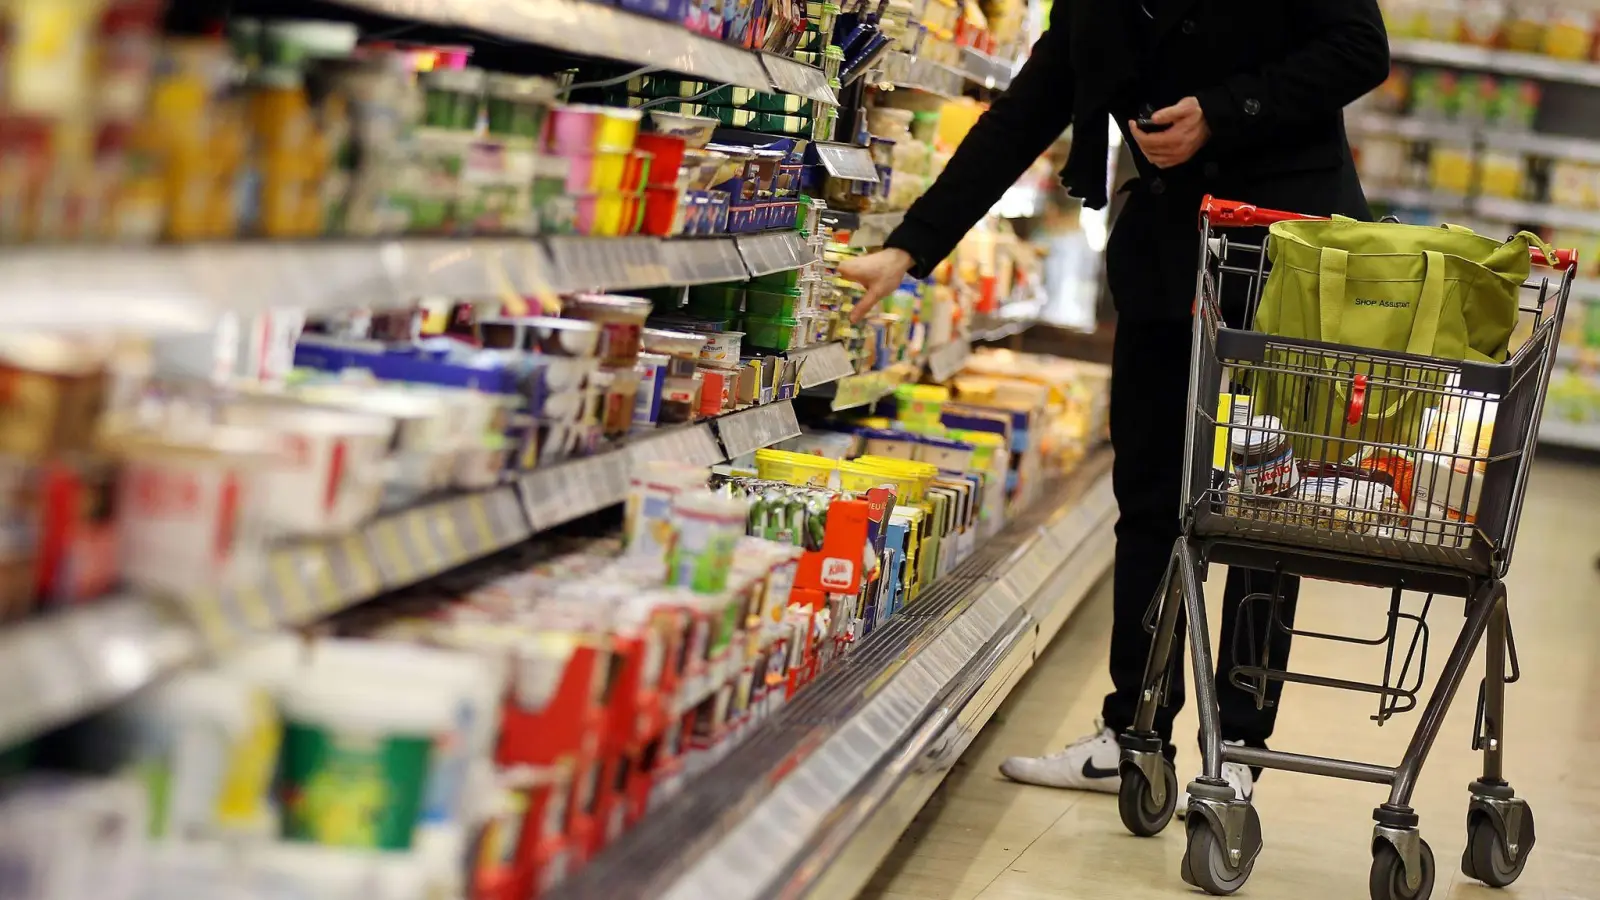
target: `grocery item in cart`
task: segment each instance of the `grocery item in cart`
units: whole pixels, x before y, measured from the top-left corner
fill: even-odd
[[[1284,505],[1287,523],[1320,530],[1360,533],[1378,533],[1401,524],[1406,511],[1392,487],[1374,479],[1351,475],[1334,475],[1305,478]]]
[[[1299,485],[1300,477],[1293,451],[1284,433],[1279,419],[1269,415],[1251,417],[1243,426],[1236,422],[1230,430],[1229,447],[1233,472],[1238,480],[1240,490],[1246,495],[1277,496],[1289,494]]]

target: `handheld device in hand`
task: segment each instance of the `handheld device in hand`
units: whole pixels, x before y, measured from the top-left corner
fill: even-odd
[[[1172,127],[1171,123],[1157,123],[1152,120],[1155,110],[1149,105],[1142,106],[1135,123],[1141,131],[1148,133],[1158,133],[1168,130]]]

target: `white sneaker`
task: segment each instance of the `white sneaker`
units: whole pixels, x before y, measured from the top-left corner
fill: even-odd
[[[1254,776],[1250,766],[1238,763],[1223,763],[1222,776],[1233,789],[1237,799],[1248,801],[1253,798]],[[1176,812],[1179,819],[1186,817],[1189,806],[1190,797],[1186,787],[1180,795]],[[1231,746],[1244,746],[1242,741],[1225,741],[1224,744]]]
[[[1097,719],[1097,731],[1076,741],[1057,753],[1039,757],[1012,757],[1001,763],[1000,772],[1008,778],[1021,783],[1057,788],[1116,793],[1120,786],[1119,766],[1121,753],[1116,734]]]

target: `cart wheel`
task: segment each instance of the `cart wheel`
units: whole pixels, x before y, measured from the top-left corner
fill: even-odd
[[[1182,864],[1186,881],[1213,895],[1222,896],[1233,894],[1243,886],[1250,876],[1254,863],[1253,858],[1241,867],[1229,863],[1221,836],[1215,832],[1205,816],[1192,815],[1187,818],[1188,842]]]
[[[1490,887],[1503,888],[1515,882],[1522,872],[1529,854],[1525,851],[1519,855],[1515,861],[1509,860],[1503,843],[1487,816],[1480,814],[1473,817],[1468,829],[1468,842],[1463,854],[1462,870],[1464,874]],[[1531,811],[1524,811],[1526,829],[1532,827]]]
[[[1431,848],[1426,841],[1422,841],[1420,857],[1422,869],[1422,878],[1415,891],[1407,887],[1405,867],[1399,853],[1394,846],[1386,841],[1380,841],[1375,851],[1369,881],[1369,888],[1371,900],[1428,900],[1432,893],[1436,872],[1435,859]]]
[[[1123,824],[1135,836],[1150,837],[1161,833],[1168,825],[1174,813],[1180,792],[1173,762],[1163,760],[1162,775],[1166,788],[1164,802],[1158,805],[1152,801],[1150,783],[1144,772],[1131,764],[1124,767],[1119,788],[1119,810]]]

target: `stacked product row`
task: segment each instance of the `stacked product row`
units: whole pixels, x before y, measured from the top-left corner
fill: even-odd
[[[0,791],[0,857],[47,888],[28,897],[268,896],[272,890],[320,900],[420,900],[434,897],[527,898],[555,886],[655,808],[683,790],[860,639],[905,609],[1042,490],[1048,475],[1070,468],[1102,428],[1105,371],[1047,358],[981,354],[951,388],[907,387],[891,405],[894,417],[846,423],[796,439],[793,452],[760,451],[752,469],[654,463],[635,472],[621,540],[558,540],[480,565],[345,614],[317,635],[271,641],[211,672],[183,676],[114,711],[23,749],[13,763],[28,768]]]
[[[1518,3],[1507,0],[1383,0],[1382,4],[1389,35],[1395,39],[1424,39],[1545,55],[1564,60],[1587,60],[1596,58],[1596,40],[1600,35],[1600,24],[1594,10],[1581,3]]]
[[[0,346],[0,455],[6,474],[0,509],[6,539],[0,559],[0,597],[9,618],[34,606],[89,601],[117,587],[191,595],[257,579],[268,543],[281,538],[337,535],[356,529],[381,511],[403,508],[444,491],[488,488],[533,469],[605,449],[632,435],[794,396],[803,362],[781,354],[808,341],[795,319],[745,319],[749,341],[727,321],[676,316],[676,298],[668,298],[658,322],[674,329],[650,328],[653,303],[641,297],[581,293],[561,301],[562,317],[528,315],[527,303],[450,303],[429,318],[421,308],[316,321],[302,332],[303,319],[281,312],[243,340],[264,379],[226,391],[150,378],[156,366],[149,342],[80,340],[33,334],[10,334]]]
[[[3,50],[15,64],[0,95],[0,130],[11,175],[0,183],[0,239],[8,241],[130,241],[420,234],[678,234],[794,227],[806,142],[736,134],[707,150],[717,120],[559,101],[574,74],[555,79],[489,72],[468,66],[468,51],[361,39],[355,26],[323,21],[232,19],[227,37],[161,37],[162,0],[95,0],[61,10],[63,35],[32,24],[44,6],[31,0],[0,11],[0,31],[16,36]]]

